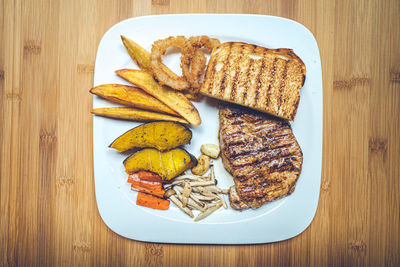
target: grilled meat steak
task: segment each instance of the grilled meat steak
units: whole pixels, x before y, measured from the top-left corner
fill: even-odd
[[[229,107],[220,109],[219,113],[220,121],[220,127],[219,134],[222,158],[225,167],[233,176],[236,188],[230,189],[230,198],[232,208],[241,210],[250,207],[254,209],[258,208],[266,203],[287,195],[293,192],[297,180],[300,174],[303,160],[302,152],[288,122],[262,113],[242,108],[233,108]]]
[[[300,89],[304,84],[306,72],[306,67],[300,58],[290,49],[269,49],[251,44],[236,42],[228,42],[219,45],[213,49],[202,86],[200,90],[202,94],[234,103],[274,115],[289,120],[293,121],[295,117],[300,98]]]

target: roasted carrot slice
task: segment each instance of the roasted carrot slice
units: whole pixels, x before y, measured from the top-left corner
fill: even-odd
[[[131,185],[131,189],[136,191],[143,192],[159,197],[163,197],[165,191],[162,187],[162,183],[157,181],[150,181],[144,180],[139,178],[139,173],[134,173],[134,174],[128,176],[128,181]],[[155,176],[154,175],[150,176],[148,177],[152,177],[153,180],[155,180]],[[160,179],[161,181],[161,179],[158,175],[158,179]]]
[[[154,182],[157,182],[162,183],[163,181],[161,177],[157,174],[147,171],[139,171],[138,174],[139,178],[142,180]]]
[[[127,182],[130,183],[134,183],[134,182],[146,184],[151,185],[162,185],[162,181],[160,177],[158,176],[159,177],[150,178],[152,177],[147,177],[144,179],[141,178],[139,172],[135,172],[137,173],[129,174]]]
[[[140,192],[142,192],[153,195],[154,196],[160,197],[162,198],[164,196],[165,192],[165,190],[160,187],[150,186],[147,185],[145,186],[135,183],[132,183],[131,185],[131,189]]]
[[[136,204],[142,206],[151,208],[156,209],[163,210],[167,210],[169,207],[170,202],[167,200],[148,194],[141,192],[139,192],[137,198]]]

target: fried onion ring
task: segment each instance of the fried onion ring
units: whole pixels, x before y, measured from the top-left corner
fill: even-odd
[[[155,76],[160,83],[168,86],[176,90],[184,90],[190,88],[190,83],[183,76],[181,77],[177,75],[175,76],[169,71],[165,70],[168,68],[162,64],[162,55],[164,55],[166,51],[169,47],[173,47],[183,49],[186,43],[187,39],[183,36],[179,36],[175,37],[172,36],[165,39],[155,41],[152,47],[151,52],[151,59],[152,69]]]
[[[210,38],[207,36],[198,36],[194,37],[190,37],[186,42],[182,50],[181,62],[181,66],[183,75],[194,89],[196,93],[200,87],[201,83],[200,79],[203,74],[205,70],[206,64],[206,58],[204,53],[199,49],[203,47],[210,51],[216,46],[220,44],[219,40],[214,38]]]

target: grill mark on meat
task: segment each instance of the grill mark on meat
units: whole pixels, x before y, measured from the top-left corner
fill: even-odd
[[[273,132],[276,132],[277,130],[277,128],[271,125],[268,127],[260,127],[259,129],[255,129],[254,133],[255,135],[259,135],[262,134],[267,135]]]
[[[246,144],[248,150],[252,151],[252,145],[254,145],[258,143],[261,147],[267,145],[262,143],[268,143],[268,147],[272,147],[273,148],[280,144],[284,144],[285,143],[283,139],[290,136],[290,134],[284,133],[280,135],[269,137],[261,135],[257,136],[256,135],[243,137],[240,133],[241,132],[234,132],[234,136],[230,135],[226,136],[224,139],[225,144],[227,148],[230,148],[232,142],[235,146],[237,141],[241,141]],[[264,134],[264,133],[260,131],[260,134]],[[271,132],[274,130],[270,130]]]
[[[247,144],[243,141],[235,141],[237,142],[233,142],[229,143],[230,146],[239,145],[245,145]]]
[[[243,123],[243,121],[239,120],[237,120],[233,122],[232,125],[239,125]]]
[[[244,121],[257,124],[266,124],[265,119],[260,118],[259,116],[255,116],[251,114],[245,114],[234,113],[230,114],[226,114],[227,119],[234,119],[234,121],[230,123],[235,125],[238,124],[237,121],[244,122]],[[274,124],[285,125],[287,125],[289,128],[289,124],[284,120],[278,119],[279,118],[274,118],[276,121],[274,121]],[[265,114],[261,114],[264,116],[266,116],[272,118],[272,116]],[[271,123],[267,123],[267,125],[271,125]]]
[[[237,160],[236,159],[249,157],[253,155],[256,155],[262,152],[272,151],[277,150],[281,150],[285,148],[288,148],[292,146],[291,144],[284,144],[280,146],[273,148],[270,146],[266,146],[256,150],[249,148],[249,146],[259,141],[257,140],[256,140],[251,143],[235,144],[236,143],[227,144],[228,148],[227,147],[228,151],[230,146],[240,146],[239,149],[241,149],[240,152],[235,153],[235,152],[230,153],[230,156],[232,160],[233,161]]]
[[[269,139],[265,139],[262,137],[254,137],[245,139],[241,138],[242,134],[238,133],[235,135],[239,138],[226,138],[224,139],[226,150],[229,155],[233,161],[237,159],[237,157],[242,156],[249,154],[249,156],[255,155],[262,152],[271,151],[277,150],[290,149],[293,144],[286,142],[283,139],[287,138],[291,135],[285,134]],[[260,141],[265,142],[269,142],[269,145],[259,145]]]
[[[261,177],[260,175],[256,178],[260,180],[263,179],[271,183],[280,183],[284,181],[283,179],[279,180],[271,178],[272,174],[276,175],[278,173],[282,173],[282,174],[293,171],[300,172],[302,168],[298,168],[293,165],[291,167],[288,163],[284,165],[278,167],[274,166],[270,168],[271,172],[264,172]],[[249,170],[249,172],[244,175],[236,175],[235,178],[238,182],[242,183],[243,187],[245,187],[248,183],[252,184],[257,183],[261,183],[254,179],[254,178],[258,170],[254,170],[251,166],[247,166],[241,169],[244,170]],[[264,189],[268,191],[268,188]]]
[[[247,140],[256,138],[258,134],[262,134],[264,135],[257,137],[265,141],[271,142],[271,144],[281,140],[282,138],[289,137],[291,133],[284,133],[276,131],[276,127],[272,127],[268,128],[262,128],[258,130],[255,131],[256,135],[249,135],[245,137],[248,137],[244,139],[243,134],[243,132],[240,128],[238,131],[228,134],[224,139],[228,148],[230,145],[230,140],[236,141],[235,138],[240,138],[241,140]],[[272,136],[268,136],[268,134],[270,134],[273,133],[277,135]],[[265,133],[264,130],[268,130]]]
[[[265,172],[270,173],[270,168],[275,165],[279,163],[279,162],[275,161],[285,157],[289,157],[292,155],[291,153],[287,154],[273,153],[275,154],[267,154],[264,158],[258,159],[253,157],[254,161],[252,162],[246,162],[242,164],[237,164],[231,163],[233,169],[237,171],[238,172],[240,172],[251,167],[255,169],[260,168],[267,166],[268,168],[265,169]]]
[[[277,186],[272,190],[268,192],[267,191],[253,190],[258,188],[256,187],[258,186],[251,186],[248,188],[243,188],[241,192],[243,197],[243,198],[248,199],[254,198],[255,199],[258,201],[260,201],[267,196],[277,192],[283,189],[283,186]],[[269,183],[267,186],[270,185]]]
[[[231,161],[235,161],[239,159],[247,159],[246,163],[240,164],[236,164],[233,162],[231,163],[233,168],[242,168],[246,166],[251,166],[253,167],[262,166],[277,159],[282,159],[289,158],[293,156],[293,152],[287,152],[285,153],[279,150],[271,150],[274,152],[268,153],[264,153],[264,157],[260,159],[256,157],[254,161],[250,161],[250,157],[256,155],[257,155],[256,151],[249,153],[244,153],[240,155],[231,155]],[[260,149],[259,153],[264,152],[266,151],[261,150]],[[274,166],[273,164],[271,167]]]

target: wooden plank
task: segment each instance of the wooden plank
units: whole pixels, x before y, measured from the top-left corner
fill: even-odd
[[[396,77],[400,70],[398,45],[400,33],[400,23],[398,16],[400,9],[399,3],[389,2],[374,2],[372,6],[373,12],[371,18],[374,36],[371,43],[373,53],[371,65],[372,74],[369,111],[368,162],[368,179],[370,183],[370,203],[369,207],[371,212],[369,234],[370,238],[368,247],[369,263],[373,265],[384,263],[389,265],[391,263],[400,262],[399,231],[399,222],[400,216],[396,216],[400,210],[399,194],[394,193],[400,188],[399,175],[399,167],[395,168],[393,159],[399,159],[400,153],[399,128],[400,84]],[[381,30],[389,27],[390,31]]]
[[[18,196],[19,192],[18,188],[21,184],[20,156],[20,141],[19,137],[21,90],[21,55],[22,51],[21,40],[21,2],[17,1],[13,2],[2,2],[3,12],[3,32],[2,45],[4,49],[2,51],[3,67],[2,106],[3,113],[1,157],[2,166],[1,173],[1,207],[5,217],[1,219],[2,239],[2,263],[15,264],[21,256],[19,254],[18,237],[20,233],[18,224],[21,211],[21,202]],[[4,51],[10,51],[8,54]]]

